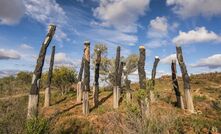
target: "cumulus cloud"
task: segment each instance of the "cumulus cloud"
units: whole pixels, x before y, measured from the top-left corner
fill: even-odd
[[[34,48],[29,45],[25,44],[21,44],[20,47],[23,49],[32,49]]]
[[[11,49],[9,50],[4,49],[0,49],[0,60],[4,60],[15,59],[17,60],[21,58],[21,55],[16,51]]]
[[[68,39],[67,36],[67,34],[61,28],[67,24],[67,17],[65,12],[61,6],[55,1],[57,0],[24,0],[25,5],[26,9],[26,14],[35,20],[41,23],[47,27],[50,23],[57,25],[57,31],[56,29],[55,39],[59,41],[63,40],[64,39]]]
[[[147,35],[149,39],[149,40],[145,45],[146,47],[151,48],[158,48],[163,46],[167,46],[165,45],[169,44],[168,35],[169,28],[168,27],[168,21],[166,17],[162,16],[163,17],[157,17],[154,19],[150,20],[150,22],[148,26]]]
[[[207,67],[211,69],[220,68],[221,66],[221,54],[217,54],[210,56],[206,58],[200,59],[199,62],[197,62],[196,64],[190,65],[193,67]]]
[[[172,54],[168,56],[167,56],[160,60],[161,63],[166,64],[171,64],[172,62],[172,60],[176,60],[177,59],[176,54]]]
[[[221,7],[220,9],[221,1],[219,0],[167,0],[167,5],[172,6],[173,6],[173,12],[177,14],[183,18],[186,18],[200,15],[201,16],[210,16],[221,15]]]
[[[150,1],[150,0],[106,0],[101,0],[99,4],[99,7],[95,8],[93,12],[94,16],[101,20],[101,21],[100,25],[104,26],[113,27],[120,31],[125,32],[133,32],[131,33],[137,32],[137,23],[136,23],[139,17],[145,14],[145,10],[148,9]]]
[[[199,27],[193,30],[187,31],[189,32],[184,32],[180,31],[178,36],[173,39],[173,43],[177,44],[175,45],[180,45],[193,43],[197,43],[213,41],[220,41],[221,39],[221,37],[212,31],[208,31],[205,27]]]
[[[24,5],[23,0],[0,0],[0,24],[4,24],[9,25],[18,23],[21,18],[24,14],[25,10],[25,6]]]
[[[151,20],[149,25],[148,36],[153,37],[158,37],[165,36],[167,34],[168,30],[168,25],[167,18],[163,16],[164,17],[156,17],[155,19]]]

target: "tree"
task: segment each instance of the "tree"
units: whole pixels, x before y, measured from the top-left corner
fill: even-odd
[[[76,70],[68,67],[62,66],[61,67],[55,68],[53,71],[52,84],[57,87],[61,90],[62,95],[68,91],[73,83],[77,83],[77,74]]]
[[[30,72],[29,72],[22,71],[18,72],[16,76],[16,80],[21,84],[30,84],[31,82],[32,77],[32,73]]]
[[[139,58],[138,55],[134,54],[129,55],[125,60],[125,62],[126,66],[125,64],[124,74],[126,77],[126,79],[128,79],[128,75],[136,71],[138,67],[137,64]]]

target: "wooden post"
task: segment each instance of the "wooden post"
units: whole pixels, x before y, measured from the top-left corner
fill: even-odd
[[[101,52],[102,51],[98,50],[96,55],[95,66],[95,70],[94,83],[93,92],[94,106],[97,107],[98,106],[99,98],[99,71],[101,59]]]
[[[50,25],[49,28],[48,34],[47,34],[43,43],[42,44],[40,52],[38,57],[36,66],[34,72],[32,80],[31,90],[30,90],[28,106],[28,110],[27,117],[28,119],[35,118],[37,117],[38,113],[39,96],[40,80],[42,74],[42,70],[44,63],[46,52],[49,45],[52,39],[56,29],[56,26],[54,25]]]
[[[138,62],[138,68],[139,80],[140,90],[146,90],[146,79],[145,64],[145,58],[146,54],[145,52],[145,48],[144,46],[140,46],[139,48],[140,54]],[[150,112],[150,105],[148,96],[146,96],[146,97],[140,100],[139,101],[140,106],[142,115],[144,117],[148,117]]]
[[[45,91],[45,100],[44,107],[49,107],[50,106],[51,94],[51,88],[50,84],[51,86],[51,82],[53,71],[54,60],[55,52],[55,46],[53,46],[52,49],[51,57],[50,61],[50,65],[48,73],[47,87]]]
[[[120,58],[120,46],[118,46],[117,49],[115,63],[115,79],[114,83],[113,96],[113,108],[117,109],[119,106],[119,95],[120,97],[119,93],[120,89],[119,84],[120,84],[118,80],[119,80],[119,72]]]
[[[176,71],[177,73],[176,66],[176,60],[172,60],[171,68],[172,74],[172,80],[173,88],[175,92],[176,98],[177,99],[176,106],[182,109],[184,109],[183,99],[180,92],[179,87],[179,85],[177,80]]]
[[[138,67],[139,81],[140,89],[145,89],[146,91],[146,79],[145,64],[145,54],[146,56],[145,51],[145,47],[144,46],[140,46],[139,48],[140,54],[138,62]]]
[[[176,49],[177,54],[177,58],[179,63],[182,74],[182,77],[184,85],[184,94],[186,102],[187,110],[191,112],[192,113],[194,113],[194,107],[191,94],[190,89],[190,79],[187,71],[186,66],[184,62],[182,52],[182,48],[179,46],[177,46]]]
[[[84,115],[88,115],[89,113],[89,98],[88,94],[90,90],[90,42],[86,41],[84,44],[85,48],[84,49],[85,54],[84,52],[84,85],[85,87],[83,93],[83,113]]]
[[[152,89],[150,89],[150,102],[154,102],[155,100],[154,92],[153,91],[155,86],[155,82],[156,72],[157,66],[160,60],[159,56],[156,56],[155,59],[153,66],[151,78],[151,82],[152,86],[151,84]]]
[[[84,67],[84,52],[83,54],[81,64],[78,76],[77,91],[77,103],[80,103],[82,99],[82,94],[84,86],[83,81],[82,83],[82,78]]]
[[[126,75],[125,83],[126,89],[126,99],[127,103],[131,102],[132,97],[130,85],[131,83],[130,79],[129,81]]]

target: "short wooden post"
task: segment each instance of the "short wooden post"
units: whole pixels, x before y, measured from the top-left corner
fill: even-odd
[[[155,87],[155,82],[156,72],[157,66],[160,60],[159,56],[156,56],[154,62],[152,72],[151,78],[151,82],[152,86],[151,85],[152,89],[150,89],[150,102],[154,102],[155,100],[154,91],[153,91]]]
[[[113,96],[113,108],[116,109],[119,107],[119,95],[120,97],[119,92],[120,94],[119,90],[120,90],[119,84],[120,84],[118,80],[119,80],[119,72],[120,58],[120,46],[118,46],[117,49],[116,57],[115,62],[115,79],[114,83]]]
[[[145,48],[144,46],[140,46],[139,48],[140,54],[138,62],[138,68],[139,80],[140,90],[145,90],[146,92],[146,79],[145,64],[145,58],[146,54],[145,52]],[[146,97],[140,100],[139,101],[140,106],[142,115],[144,117],[148,117],[150,113],[150,105],[148,96],[146,96]]]
[[[127,77],[125,80],[126,94],[126,99],[127,103],[131,102],[132,98],[131,90],[130,86],[131,82],[130,79],[129,81]]]
[[[88,115],[89,113],[89,98],[88,94],[90,90],[90,42],[86,41],[84,44],[85,48],[84,49],[85,54],[84,55],[84,85],[85,87],[83,93],[83,113],[84,115]]]
[[[172,79],[173,89],[174,89],[177,101],[176,103],[177,107],[178,107],[182,109],[184,109],[184,106],[183,99],[180,92],[179,87],[179,85],[177,80],[176,71],[177,73],[176,66],[176,60],[172,60],[171,68],[172,74]]]
[[[40,52],[38,57],[36,66],[34,72],[32,80],[31,90],[30,90],[28,106],[28,110],[27,117],[28,119],[35,118],[39,115],[38,114],[39,96],[40,80],[42,74],[42,70],[44,63],[46,52],[49,45],[52,39],[56,29],[56,26],[54,25],[50,25],[49,28],[48,34],[47,34],[43,43],[42,44]]]
[[[190,89],[190,79],[187,71],[186,66],[184,62],[182,51],[182,48],[180,46],[176,46],[177,57],[180,67],[182,73],[182,77],[184,85],[184,91],[185,101],[186,99],[187,110],[191,112],[192,113],[194,113],[194,107],[191,94]]]
[[[98,106],[99,98],[99,71],[101,59],[101,52],[99,49],[96,54],[95,67],[95,72],[94,81],[93,94],[93,98],[94,106],[97,107]]]
[[[52,49],[51,57],[50,61],[50,65],[48,73],[47,87],[45,91],[45,100],[44,107],[49,107],[50,106],[51,96],[51,82],[53,71],[54,60],[55,52],[55,46],[53,46]]]

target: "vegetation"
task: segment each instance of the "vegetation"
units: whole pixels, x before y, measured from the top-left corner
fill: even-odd
[[[176,99],[172,89],[171,76],[165,76],[155,80],[155,89],[157,93],[157,101],[151,105],[151,114],[150,118],[143,118],[141,115],[141,110],[137,99],[145,98],[148,95],[145,89],[137,90],[140,86],[136,83],[131,86],[133,90],[133,95],[131,104],[125,101],[125,93],[122,94],[119,109],[115,111],[112,107],[112,91],[105,91],[101,89],[99,106],[96,108],[90,107],[91,113],[86,117],[82,116],[81,110],[82,110],[81,104],[75,103],[76,96],[76,92],[66,90],[67,94],[60,95],[62,89],[60,87],[56,82],[60,82],[62,85],[62,79],[68,81],[66,88],[70,89],[71,83],[75,83],[76,77],[76,71],[70,68],[62,67],[54,70],[55,76],[52,82],[52,105],[48,108],[43,108],[44,95],[40,94],[40,118],[26,122],[27,105],[28,99],[27,93],[29,92],[30,84],[32,73],[28,72],[22,72],[14,76],[6,77],[0,79],[1,84],[0,111],[0,133],[47,133],[47,132],[60,134],[67,133],[140,133],[154,133],[158,134],[167,133],[188,133],[216,133],[221,132],[221,104],[220,100],[221,96],[221,89],[220,85],[221,79],[221,73],[213,73],[197,75],[191,75],[190,79],[193,97],[196,113],[191,115],[188,112],[180,110],[173,105]],[[44,90],[44,79],[47,75],[44,73],[41,85],[42,89],[40,90]],[[151,81],[147,81],[147,87],[151,87]],[[179,84],[182,85],[182,81],[180,77],[178,77]],[[181,85],[181,94],[184,93]],[[89,97],[91,98],[92,94],[90,92]],[[90,99],[90,104],[92,104],[92,100]],[[11,90],[9,95],[9,90]]]

